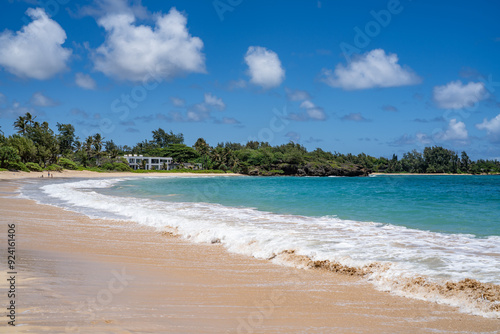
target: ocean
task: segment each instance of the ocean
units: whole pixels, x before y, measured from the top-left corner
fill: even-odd
[[[22,190],[23,196],[85,214],[92,217],[129,220],[175,234],[195,242],[220,243],[229,251],[272,261],[278,264],[307,269],[316,268],[357,275],[370,282],[378,289],[406,297],[422,299],[459,307],[462,311],[487,317],[500,317],[500,176],[410,176],[396,175],[359,178],[329,177],[256,177],[234,176],[166,177],[125,178],[121,179],[59,180],[50,184],[37,180],[28,182]]]

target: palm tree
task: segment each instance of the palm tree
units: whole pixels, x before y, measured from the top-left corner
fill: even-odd
[[[29,125],[33,125],[35,118],[36,120],[36,115],[34,118],[28,111],[25,115],[25,119],[26,121]]]
[[[86,152],[90,159],[90,157],[91,157],[93,141],[93,137],[92,136],[88,136],[86,139],[84,144],[84,148]]]
[[[17,133],[22,134],[23,136],[26,134],[27,126],[28,128],[28,123],[25,117],[21,116],[19,116],[17,120],[14,123],[14,128],[18,129],[17,130]]]
[[[103,146],[103,140],[104,138],[100,135],[102,134],[96,133],[93,137],[93,143],[94,149],[96,153],[96,154],[100,154],[101,151]]]

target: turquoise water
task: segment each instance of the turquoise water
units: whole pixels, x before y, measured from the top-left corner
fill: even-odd
[[[352,178],[240,177],[180,178],[154,178],[127,180],[100,191],[111,195],[137,197],[173,202],[201,202],[216,203],[232,207],[249,207],[268,212],[316,217],[329,216],[352,220],[390,224],[416,229],[436,232],[470,234],[480,237],[491,236],[500,236],[500,176],[379,176],[364,178]]]
[[[468,312],[490,317],[500,317],[497,306],[500,302],[500,295],[491,300],[482,298],[482,290],[464,292],[459,290],[442,294],[432,284],[444,286],[447,282],[474,279],[484,283],[500,284],[500,176],[382,176],[362,178],[231,177],[217,176],[203,177],[191,175],[187,177],[148,177],[117,179],[58,180],[49,183],[32,180],[23,189],[23,195],[43,203],[58,206],[85,214],[91,217],[119,219],[137,223],[132,229],[147,226],[163,231],[167,231],[193,242],[218,243],[230,252],[266,259],[281,265],[303,266],[301,259],[308,258],[314,261],[328,261],[350,267],[369,268],[368,280],[381,290],[390,291],[402,296],[426,299],[456,306]],[[421,284],[422,277],[431,284],[426,287]],[[295,259],[283,254],[292,253],[301,257]]]

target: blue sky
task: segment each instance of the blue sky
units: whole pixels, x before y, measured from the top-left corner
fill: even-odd
[[[19,116],[29,111],[55,128],[56,122],[73,124],[80,139],[97,132],[121,145],[130,145],[151,137],[151,131],[158,128],[183,133],[189,146],[202,136],[212,145],[225,141],[244,143],[249,140],[267,141],[274,145],[292,140],[308,147],[355,154],[362,152],[376,156],[389,156],[432,145],[439,145],[458,151],[466,150],[472,158],[500,159],[500,67],[498,61],[500,57],[500,4],[493,1],[323,1],[274,1],[224,0],[206,1],[42,0],[2,1],[0,16],[0,126],[6,135],[13,134],[12,123]]]

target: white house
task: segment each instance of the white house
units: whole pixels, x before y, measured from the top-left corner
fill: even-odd
[[[144,169],[149,170],[167,170],[171,169],[172,158],[168,157],[145,157],[142,155],[131,154],[123,156],[128,162],[130,167],[135,170],[139,169],[143,167],[143,161],[145,161]]]

